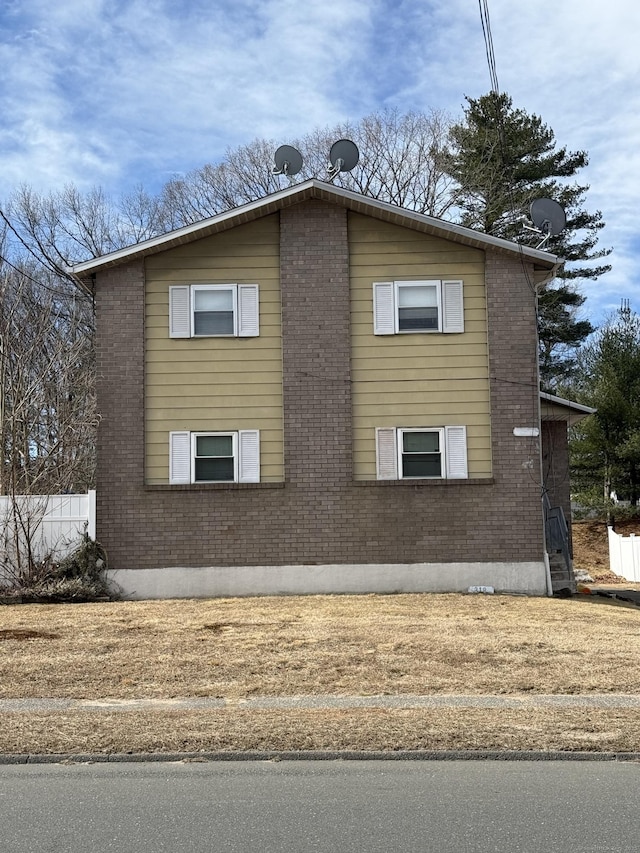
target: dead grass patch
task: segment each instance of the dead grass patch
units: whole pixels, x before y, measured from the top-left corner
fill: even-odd
[[[0,717],[0,753],[48,753],[187,752],[273,750],[549,750],[628,752],[640,751],[640,736],[636,710],[603,710],[575,711],[550,709],[496,710],[443,708],[436,710],[363,710],[248,711],[238,710],[172,712],[93,713],[79,712],[60,714],[40,713]]]
[[[14,629],[0,629],[0,641],[7,640],[49,639],[58,639],[59,635],[45,631],[23,628],[16,628]]]
[[[640,609],[614,605],[603,599],[576,598],[570,600],[448,595],[397,595],[393,596],[326,596],[0,607],[0,698],[141,698],[287,696],[300,695],[614,693],[640,692]],[[637,710],[536,708],[506,709],[442,708],[435,709],[251,710],[235,707],[217,710],[38,713],[5,714],[0,722],[0,752],[21,753],[203,752],[221,750],[399,750],[414,749],[640,751]],[[574,534],[576,565],[588,569],[596,581],[610,583],[606,545],[606,530],[601,523],[583,523]]]
[[[446,595],[395,595],[391,596],[323,596],[16,606],[0,608],[0,625],[4,635],[0,657],[0,698],[140,698],[285,696],[317,694],[344,695],[465,693],[470,694],[640,692],[640,609],[604,606],[595,600]]]

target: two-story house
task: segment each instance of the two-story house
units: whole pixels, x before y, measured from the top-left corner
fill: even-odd
[[[311,180],[201,222],[76,266],[73,273],[96,295],[99,427],[98,460],[98,538],[107,550],[114,577],[129,597],[158,597],[282,593],[465,590],[471,585],[543,595],[550,589],[543,519],[543,451],[554,504],[567,506],[566,421],[586,412],[554,398],[545,399],[545,427],[542,431],[537,361],[536,297],[558,267],[557,257]]]

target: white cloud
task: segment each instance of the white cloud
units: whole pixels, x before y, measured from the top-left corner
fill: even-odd
[[[38,18],[38,30],[16,30],[13,41],[2,46],[7,66],[14,64],[12,124],[28,150],[28,125],[35,115],[48,127],[50,146],[41,156],[53,164],[69,133],[77,134],[81,146],[86,137],[100,138],[104,151],[111,151],[112,166],[127,171],[128,162],[146,158],[149,166],[193,164],[219,156],[227,145],[245,142],[257,135],[295,134],[346,117],[339,107],[348,85],[350,63],[362,49],[359,39],[367,30],[371,5],[366,2],[349,2],[330,10],[318,0],[301,4],[287,0],[185,5],[139,2],[128,3],[114,13],[110,4],[94,3],[88,7],[68,1],[49,7],[32,2],[27,2],[22,26]],[[41,166],[30,174],[45,181],[50,170]],[[97,177],[104,179],[110,169],[106,162]],[[72,168],[87,168],[81,159]]]
[[[170,174],[220,159],[226,149],[263,137],[285,142],[319,127],[358,118],[385,105],[418,110],[440,107],[459,115],[465,94],[476,98],[491,87],[477,3],[464,0],[343,0],[339,5],[318,0],[187,0],[26,0],[4,3],[0,11],[0,62],[3,69],[0,198],[23,181],[39,189],[56,188],[71,180],[83,187],[101,183],[113,194],[140,182],[157,189]],[[594,287],[586,285],[594,316],[624,295],[639,303],[635,274],[640,248],[635,240],[635,210],[640,184],[640,55],[635,44],[640,27],[640,5],[630,0],[562,0],[551,5],[489,0],[498,81],[518,107],[537,114],[555,131],[558,144],[590,152],[590,165],[578,179],[591,185],[586,207],[602,209],[607,224],[601,244],[614,246],[613,271]]]

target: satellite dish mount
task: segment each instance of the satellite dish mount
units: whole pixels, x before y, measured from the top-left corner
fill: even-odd
[[[541,249],[548,241],[551,236],[557,236],[563,231],[566,226],[566,215],[562,206],[554,200],[549,198],[541,198],[533,201],[530,206],[530,215],[535,227],[523,226],[529,230],[544,236],[536,248]]]
[[[274,164],[272,170],[272,174],[276,175],[283,174],[290,178],[297,174],[302,168],[303,162],[303,158],[300,152],[294,147],[287,145],[282,145],[276,151],[274,157]]]
[[[331,146],[329,157],[330,163],[327,168],[328,178],[332,179],[340,172],[344,172],[351,171],[357,164],[359,160],[359,151],[356,145],[351,140],[345,139],[340,139]]]

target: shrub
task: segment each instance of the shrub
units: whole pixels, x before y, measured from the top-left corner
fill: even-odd
[[[93,540],[85,533],[81,543],[69,556],[57,561],[50,555],[37,562],[31,560],[28,570],[13,574],[5,583],[2,593],[5,602],[82,602],[118,599],[119,595],[117,590],[107,577],[107,560],[106,553],[100,544]]]

